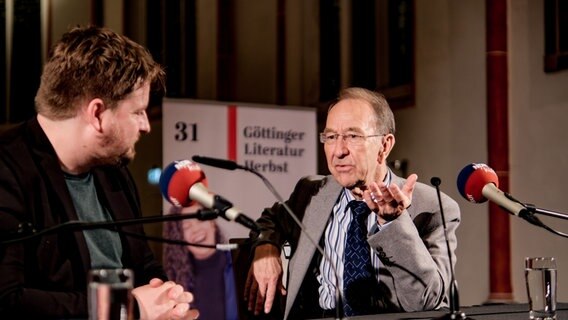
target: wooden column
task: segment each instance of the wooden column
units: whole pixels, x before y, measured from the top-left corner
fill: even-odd
[[[496,171],[499,178],[499,188],[506,192],[509,188],[509,150],[508,127],[508,67],[507,44],[507,0],[486,0],[486,38],[487,106],[488,164]],[[490,293],[489,302],[512,301],[510,234],[509,213],[490,202],[489,209]]]

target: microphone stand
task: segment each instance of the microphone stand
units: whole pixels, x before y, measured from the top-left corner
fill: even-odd
[[[343,313],[343,306],[341,294],[339,287],[339,282],[337,269],[329,257],[311,235],[305,231],[304,225],[294,213],[267,178],[255,170],[238,164],[236,162],[228,160],[205,157],[196,155],[192,157],[193,161],[207,165],[228,170],[240,169],[252,173],[261,179],[269,190],[275,197],[278,201],[285,209],[299,227],[301,231],[314,246],[316,249],[329,264],[335,279],[335,314],[335,320],[341,320]]]
[[[531,214],[541,214],[557,218],[566,219],[568,220],[568,214],[544,209],[533,206],[535,205],[529,204],[525,204],[525,206],[527,210]]]
[[[472,320],[472,318],[467,317],[465,313],[460,310],[459,296],[459,292],[457,286],[457,280],[455,279],[454,270],[451,251],[448,238],[446,223],[442,203],[440,189],[441,179],[437,177],[431,177],[431,184],[435,186],[439,204],[440,209],[441,219],[443,223],[444,234],[450,265],[451,279],[449,295],[450,303],[449,302],[450,308],[449,313],[446,314],[440,317],[434,318],[437,320],[444,320],[448,319],[453,320],[457,319],[468,320]]]
[[[211,220],[217,218],[220,213],[216,210],[199,210],[195,213],[189,214],[180,214],[158,215],[138,218],[108,221],[87,222],[74,220],[70,221],[45,229],[38,231],[29,222],[19,224],[18,229],[9,240],[0,241],[0,245],[5,245],[29,240],[43,235],[50,234],[64,230],[72,230],[70,231],[81,230],[98,229],[102,228],[107,229],[111,229],[116,227],[140,224],[144,224],[167,221],[175,221],[196,218],[200,220]]]
[[[543,228],[548,231],[552,233],[563,237],[568,238],[568,234],[563,232],[558,231],[550,227],[541,221],[535,214],[537,213],[546,215],[558,218],[568,219],[568,216],[565,214],[548,210],[538,208],[531,204],[523,204],[524,208],[519,214],[520,218],[521,217],[530,223],[539,227]]]
[[[332,262],[328,255],[326,255],[323,249],[311,236],[308,232],[305,232],[305,228],[303,224],[299,219],[293,212],[285,202],[283,198],[279,194],[270,181],[261,174],[255,170],[246,167],[240,166],[238,168],[252,173],[256,175],[264,182],[267,187],[271,192],[283,206],[296,223],[301,229],[305,236],[309,239],[311,243],[315,245],[316,249],[328,263],[333,272],[335,280],[335,301],[336,305],[335,309],[336,313],[335,318],[337,320],[341,320],[343,313],[343,306],[341,294],[339,287],[338,273],[335,266]]]
[[[504,193],[507,198],[512,201],[519,203],[522,207],[524,208],[517,213],[514,213],[507,209],[503,207],[502,208],[523,219],[531,224],[544,229],[552,233],[563,237],[568,238],[568,234],[563,232],[558,231],[550,227],[541,221],[535,214],[541,214],[557,218],[568,219],[568,215],[566,214],[549,210],[538,208],[532,204],[526,204],[521,202],[514,198],[508,193]]]

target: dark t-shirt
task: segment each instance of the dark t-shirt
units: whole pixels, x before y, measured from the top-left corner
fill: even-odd
[[[75,175],[65,174],[65,180],[69,189],[74,206],[80,221],[87,222],[109,221],[113,220],[107,209],[102,206],[98,198],[97,193],[92,174],[88,173],[81,175]],[[122,247],[119,234],[117,232],[106,229],[94,229],[92,230],[84,230],[83,232],[89,251],[92,269],[109,269],[122,268],[121,255],[122,257]]]

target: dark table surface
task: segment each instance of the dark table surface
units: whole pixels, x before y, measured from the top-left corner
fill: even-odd
[[[461,310],[467,317],[473,320],[487,320],[492,319],[499,320],[503,319],[512,320],[529,320],[528,304],[492,304],[494,305],[489,305],[462,307]],[[350,317],[349,319],[360,320],[372,319],[389,320],[407,320],[430,319],[435,319],[441,317],[449,313],[446,311],[441,310],[439,311],[413,312],[407,313],[398,313],[382,314],[363,316]],[[557,320],[568,320],[568,303],[557,303]],[[444,319],[450,319],[449,317]]]

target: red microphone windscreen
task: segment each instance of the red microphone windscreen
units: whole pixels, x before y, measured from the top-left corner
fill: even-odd
[[[180,160],[173,162],[165,168],[160,178],[160,187],[164,198],[177,207],[187,207],[193,205],[194,201],[189,198],[189,191],[192,186],[197,183],[202,183],[206,188],[208,184],[204,173],[197,164],[189,160]]]
[[[481,203],[488,200],[482,194],[483,187],[489,183],[493,183],[497,187],[499,186],[498,177],[493,169],[485,164],[481,163],[472,163],[463,168],[457,179],[458,189],[461,195],[470,202]]]

